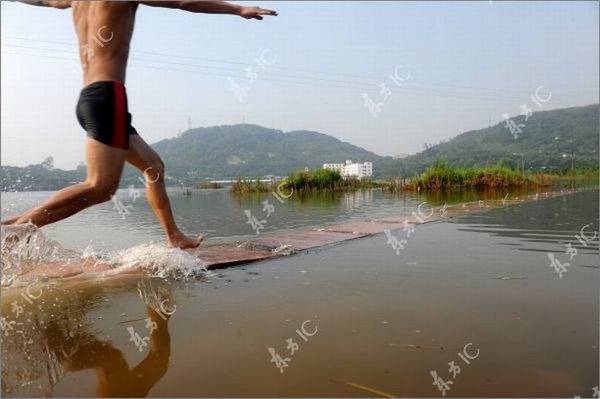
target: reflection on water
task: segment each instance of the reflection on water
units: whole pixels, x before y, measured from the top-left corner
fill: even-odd
[[[89,314],[102,309],[110,296],[132,291],[132,282],[115,289],[107,289],[96,287],[63,287],[43,286],[9,293],[10,299],[3,298],[2,307],[3,323],[10,323],[10,327],[3,326],[2,365],[2,395],[7,396],[52,396],[55,385],[61,381],[66,374],[87,370],[94,371],[96,383],[96,395],[100,397],[144,397],[167,371],[171,348],[171,341],[168,326],[173,311],[165,311],[164,303],[171,300],[169,285],[162,279],[151,279],[139,281],[137,285],[145,308],[145,328],[140,335],[133,326],[141,320],[120,321],[131,332],[130,339],[144,355],[143,359],[130,365],[123,353],[109,338],[100,337]],[[171,302],[171,309],[177,309]]]
[[[508,199],[517,199],[536,192],[543,198],[548,191],[543,190],[539,191],[521,188],[515,188],[517,189],[505,190],[500,189],[494,190],[489,190],[481,191],[469,189],[445,191],[440,191],[424,192],[421,198],[426,201],[434,205],[438,205],[466,202],[470,202],[482,200],[485,201]]]

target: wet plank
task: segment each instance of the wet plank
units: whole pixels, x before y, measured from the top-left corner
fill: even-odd
[[[206,262],[206,268],[213,269],[222,268],[242,263],[247,263],[267,259],[278,255],[269,249],[264,249],[250,248],[246,246],[237,246],[233,244],[222,244],[220,245],[208,246],[188,251]]]
[[[358,234],[371,235],[381,233],[387,230],[393,230],[403,228],[404,224],[397,222],[382,222],[373,220],[375,221],[361,221],[351,222],[333,225],[325,227],[323,231],[334,232],[351,233]]]
[[[254,245],[258,248],[269,249],[273,250],[284,245],[288,245],[295,251],[301,251],[337,243],[362,237],[369,235],[364,233],[338,232],[312,229],[293,232],[283,232],[275,235],[262,237],[249,242],[250,245]]]
[[[398,224],[402,225],[406,223],[415,224],[422,224],[421,219],[424,222],[435,220],[433,215],[426,219],[420,218],[410,215],[408,216],[405,215],[401,216],[395,216],[376,219],[372,221],[384,224]]]
[[[36,264],[32,270],[20,275],[25,277],[34,276],[42,276],[48,278],[60,278],[69,277],[84,273],[88,274],[95,273],[104,273],[113,270],[111,266],[101,261],[89,258],[82,260],[76,260],[69,263],[55,262],[50,262],[42,264]]]
[[[36,265],[34,269],[20,276],[21,277],[27,279],[35,277],[56,278],[60,278],[71,277],[83,273],[84,269],[82,264],[72,263],[68,264],[64,264],[57,262],[52,262],[39,265]]]

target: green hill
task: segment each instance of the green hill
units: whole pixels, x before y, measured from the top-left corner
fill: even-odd
[[[536,171],[565,170],[571,168],[571,154],[573,154],[573,163],[575,168],[598,168],[599,156],[599,104],[533,113],[526,121],[525,115],[512,118],[515,123],[522,126],[522,132],[516,139],[503,122],[488,128],[466,132],[448,141],[432,146],[417,154],[395,161],[385,160],[379,164],[378,173],[381,177],[393,175],[410,176],[423,171],[437,159],[442,159],[452,166],[483,166],[498,163],[514,168],[521,168],[522,154],[525,161],[525,170]]]
[[[516,124],[523,125],[521,133],[516,139],[505,126],[504,122],[488,128],[466,132],[448,141],[431,146],[419,153],[400,160],[384,157],[324,134],[308,131],[284,132],[255,125],[245,124],[191,129],[174,138],[162,140],[152,145],[163,158],[167,167],[168,185],[193,185],[206,178],[227,179],[239,176],[254,177],[269,175],[286,175],[293,171],[307,167],[314,169],[326,162],[342,162],[347,159],[373,162],[376,179],[400,176],[409,177],[423,171],[437,159],[444,159],[451,166],[484,166],[499,163],[516,169],[521,167],[521,160],[523,155],[526,170],[537,171],[568,170],[571,166],[571,153],[575,168],[598,168],[599,152],[599,104],[594,105],[533,113],[526,121],[525,115],[512,118]],[[85,167],[67,171],[53,168],[49,165],[32,165],[25,167],[2,166],[0,186],[1,191],[18,190],[52,190],[61,188],[85,178]],[[140,185],[135,171],[128,165],[123,173],[122,186],[133,184]]]
[[[285,133],[281,131],[248,124],[192,129],[175,138],[162,140],[152,145],[164,160],[169,174],[182,178],[188,176],[199,178],[207,177],[232,178],[239,176],[253,177],[267,175],[285,175],[303,167],[320,168],[324,162],[342,162],[347,159],[367,161],[378,161],[384,158],[369,151],[324,134],[308,131],[294,131]]]
[[[86,170],[83,165],[74,170],[67,171],[50,167],[44,163],[32,165],[24,167],[2,166],[0,177],[0,191],[4,192],[11,191],[49,191],[56,190],[83,181],[86,175]]]

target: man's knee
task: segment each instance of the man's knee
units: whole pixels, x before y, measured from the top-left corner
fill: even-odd
[[[96,181],[87,182],[88,188],[88,199],[95,204],[97,204],[109,201],[115,193],[118,187],[118,182],[108,181],[104,181],[100,180]]]
[[[165,171],[165,166],[162,160],[158,157],[152,161],[149,167],[144,170],[145,179],[147,183],[153,183],[165,180],[164,179]]]

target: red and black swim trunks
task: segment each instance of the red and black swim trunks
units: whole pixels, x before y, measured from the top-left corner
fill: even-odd
[[[83,88],[76,108],[76,112],[79,123],[87,133],[88,136],[102,143],[113,147],[127,150],[129,147],[129,135],[138,134],[131,124],[131,115],[128,110],[126,91],[123,83],[116,81],[100,81],[91,84]]]

